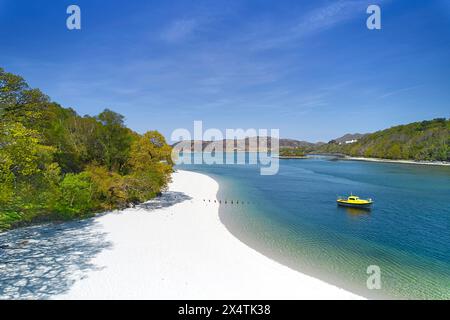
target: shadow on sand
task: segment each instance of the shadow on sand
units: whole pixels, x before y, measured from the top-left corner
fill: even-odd
[[[93,262],[93,258],[103,251],[113,247],[111,242],[107,241],[106,234],[95,218],[85,220],[56,224],[41,225],[18,229],[0,234],[0,299],[47,299],[53,296],[67,292],[75,282],[84,278],[88,271],[102,270],[102,266],[96,266]],[[137,207],[150,211],[171,206],[192,199],[188,196],[179,192],[168,192],[159,197]]]
[[[138,205],[137,208],[148,210],[153,210],[170,207],[176,204],[191,200],[193,199],[189,196],[181,192],[177,192],[169,191],[167,192],[166,192],[161,196],[151,200],[145,203]]]
[[[86,271],[95,270],[96,266],[91,263],[91,259],[103,250],[112,247],[105,239],[106,234],[100,231],[94,219],[64,223],[58,225],[50,224],[14,230],[0,235],[0,299],[46,299],[54,295],[61,294],[67,291],[75,281],[81,279]]]

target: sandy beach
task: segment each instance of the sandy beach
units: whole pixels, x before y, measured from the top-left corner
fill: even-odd
[[[179,171],[174,174],[169,193],[171,198],[165,203],[152,210],[138,209],[130,209],[120,213],[107,214],[97,218],[99,232],[105,232],[107,240],[111,242],[111,248],[105,250],[93,259],[93,264],[98,268],[83,275],[81,280],[76,281],[66,293],[52,297],[58,299],[251,299],[356,299],[360,297],[336,287],[288,268],[266,257],[245,245],[229,233],[219,220],[218,211],[218,204],[203,201],[203,199],[215,199],[219,187],[216,181],[205,175],[184,171]]]
[[[219,204],[214,202],[219,186],[215,180],[205,175],[186,171],[178,171],[173,174],[173,181],[164,195],[137,208],[106,213],[90,219],[59,224],[50,224],[14,230],[0,235],[0,299],[360,299],[356,295],[314,278],[295,271],[270,259],[242,243],[229,232],[219,219]]]

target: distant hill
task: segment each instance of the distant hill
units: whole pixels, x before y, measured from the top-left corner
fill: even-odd
[[[312,148],[317,146],[318,145],[325,144],[319,142],[318,144],[305,141],[301,141],[292,139],[280,139],[280,147],[287,148]]]
[[[202,151],[205,147],[214,145],[219,146],[222,144],[223,151],[227,147],[227,150],[245,151],[255,152],[258,151],[257,145],[260,151],[264,152],[271,148],[272,144],[272,138],[268,137],[250,137],[252,138],[230,140],[210,141],[201,141],[202,147]],[[325,143],[317,143],[317,144],[304,141],[295,140],[291,139],[279,139],[278,143],[280,148],[293,149],[297,149],[301,148],[306,152],[314,150]],[[181,143],[185,149],[193,151],[194,149],[194,140],[189,141],[185,141],[176,143],[172,146],[181,146]]]
[[[354,134],[346,134],[343,136],[330,141],[330,143],[333,143],[333,140],[335,143],[342,144],[347,144],[356,142],[362,138],[368,135],[369,134],[364,134],[356,133]]]
[[[194,152],[194,148],[196,141],[202,145],[202,151],[206,148],[214,149],[215,147],[216,150],[221,147],[224,151],[226,150],[231,151],[231,150],[243,152],[245,151],[250,152],[254,152],[258,151],[258,145],[259,147],[259,151],[264,152],[271,148],[272,144],[272,139],[264,137],[250,137],[252,138],[240,139],[226,139],[215,141],[206,141],[208,140],[200,141],[195,140],[187,141],[182,141],[174,144],[173,147],[176,148],[182,148],[186,151]]]
[[[443,118],[413,123],[410,124],[397,126],[384,130],[362,136],[356,142],[347,144],[339,144],[338,139],[333,140],[328,143],[317,148],[316,152],[329,153],[341,153],[347,155],[361,157],[406,160],[429,161],[450,161],[450,120]],[[344,136],[344,140],[351,136]]]
[[[388,129],[368,134],[347,134],[339,138],[334,139],[327,143],[313,143],[291,139],[279,139],[279,144],[280,150],[287,154],[329,153],[346,155],[358,157],[377,158],[400,160],[435,161],[450,161],[450,120],[443,118],[427,121],[418,122],[405,125],[396,126]],[[263,137],[255,137],[242,140],[222,140],[213,143],[217,145],[221,143],[224,149],[228,146],[227,150],[246,151],[254,152],[259,150],[254,146],[260,145],[259,151],[263,152],[271,148],[272,141],[269,136],[267,144]],[[194,141],[184,141],[183,144],[187,145],[185,149],[193,150]],[[212,142],[210,141],[202,141],[203,149]]]

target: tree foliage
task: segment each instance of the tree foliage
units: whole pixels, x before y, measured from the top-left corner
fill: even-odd
[[[303,147],[296,147],[292,148],[284,147],[282,148],[280,148],[279,155],[279,156],[284,157],[304,157],[305,155],[305,148]]]
[[[26,223],[43,220],[81,218],[102,210],[125,207],[129,204],[149,200],[167,187],[172,170],[171,151],[163,136],[156,131],[150,131],[143,135],[139,135],[125,126],[123,116],[107,109],[95,117],[86,116],[80,117],[74,110],[65,108],[52,101],[39,90],[30,88],[21,77],[6,72],[0,68],[0,230]]]

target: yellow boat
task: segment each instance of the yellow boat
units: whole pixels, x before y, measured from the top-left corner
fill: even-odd
[[[373,200],[369,198],[370,199],[361,199],[357,196],[351,195],[347,197],[338,197],[337,202],[339,206],[351,207],[360,208],[371,208],[372,204],[373,204]]]

